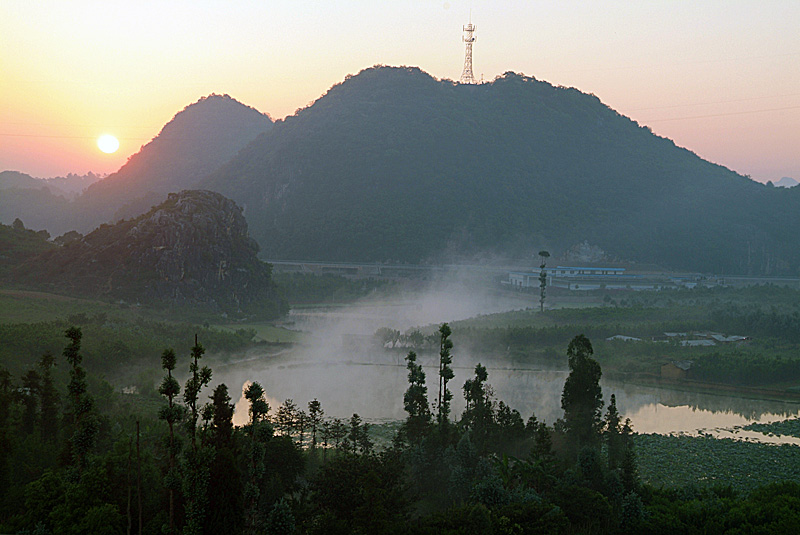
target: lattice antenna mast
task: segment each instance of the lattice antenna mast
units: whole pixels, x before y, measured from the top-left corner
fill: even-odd
[[[460,83],[465,84],[477,84],[473,73],[472,58],[472,46],[476,39],[477,38],[473,35],[477,28],[476,26],[471,23],[471,16],[469,24],[463,27],[464,34],[462,38],[466,47],[464,68],[460,79]]]

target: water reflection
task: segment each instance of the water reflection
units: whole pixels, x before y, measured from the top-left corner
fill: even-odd
[[[519,301],[491,300],[463,290],[412,297],[398,304],[366,304],[356,307],[307,309],[292,314],[294,326],[308,334],[304,342],[292,349],[273,354],[260,353],[243,356],[235,364],[214,366],[214,379],[235,388],[253,380],[261,382],[274,409],[288,397],[303,409],[312,398],[320,400],[327,416],[346,418],[355,413],[368,420],[401,419],[405,417],[402,400],[408,384],[403,352],[388,352],[372,346],[369,339],[378,327],[387,326],[403,330],[411,327],[473,316],[478,313],[519,308]],[[727,395],[690,392],[604,380],[602,384],[605,403],[615,394],[621,416],[632,419],[634,431],[642,433],[718,433],[721,428],[730,429],[756,422],[768,423],[800,415],[800,403],[749,399]],[[452,413],[457,416],[465,409],[461,387],[472,374],[478,360],[487,367],[495,398],[518,410],[525,420],[533,414],[549,424],[563,416],[560,399],[567,372],[483,355],[471,355],[468,348],[458,347],[457,340],[454,355],[455,378],[449,386],[454,395]],[[419,360],[427,374],[428,396],[431,401],[437,397],[438,354],[419,354]],[[234,421],[240,425],[247,420],[246,404],[239,402]],[[743,437],[749,433],[740,430],[732,434]]]
[[[215,371],[216,378],[229,384],[241,385],[250,380],[258,380],[264,387],[273,408],[289,397],[302,407],[313,398],[320,399],[327,415],[344,418],[356,413],[369,420],[400,419],[405,417],[401,400],[407,386],[407,373],[400,353],[386,353],[369,359],[360,354],[347,358],[316,360],[289,352],[282,355],[249,360],[245,365],[216,366]],[[632,419],[634,430],[641,433],[711,433],[720,428],[730,429],[756,422],[769,423],[800,415],[800,404],[793,402],[749,399],[732,396],[681,391],[613,381],[602,381],[604,400],[607,404],[612,393],[616,396],[618,408],[623,417]],[[525,420],[532,414],[551,424],[564,415],[559,405],[567,371],[524,368],[506,361],[485,361],[495,398],[518,410]],[[457,415],[465,408],[460,386],[472,375],[475,361],[464,362],[462,357],[460,366],[455,366],[455,378],[449,385],[454,394],[453,413]],[[430,400],[436,397],[437,355],[423,355],[419,358],[426,372]],[[247,410],[237,411],[245,419]],[[740,432],[736,438],[746,437],[746,432]]]

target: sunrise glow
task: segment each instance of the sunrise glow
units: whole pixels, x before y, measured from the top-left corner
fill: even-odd
[[[115,152],[119,149],[120,144],[117,138],[109,134],[104,134],[98,138],[97,143],[98,148],[103,152],[107,154],[111,154]]]

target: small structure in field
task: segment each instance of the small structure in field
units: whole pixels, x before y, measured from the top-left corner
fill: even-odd
[[[672,361],[661,366],[661,377],[668,379],[686,379],[689,371],[693,365],[693,361]]]

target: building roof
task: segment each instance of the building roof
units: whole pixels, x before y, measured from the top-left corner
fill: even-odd
[[[595,271],[614,271],[621,272],[625,271],[625,268],[596,267],[574,267],[562,266],[558,266],[554,269],[572,270]]]

